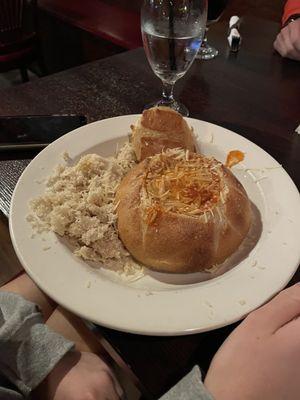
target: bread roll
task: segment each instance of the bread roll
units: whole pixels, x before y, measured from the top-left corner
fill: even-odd
[[[194,139],[192,130],[182,116],[182,115],[167,107],[154,107],[144,111],[141,117],[136,124],[131,126],[133,147],[138,161],[140,161],[148,157],[159,153],[163,150],[170,148],[183,148],[191,151],[195,151]]]
[[[247,234],[251,223],[251,212],[249,199],[242,185],[226,167],[213,158],[207,158],[198,154],[178,149],[173,149],[146,159],[131,170],[125,177],[118,188],[116,197],[119,235],[123,243],[134,258],[155,271],[174,273],[188,273],[207,270],[221,263],[237,249]]]

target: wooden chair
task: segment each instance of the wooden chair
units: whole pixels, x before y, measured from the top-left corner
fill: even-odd
[[[0,0],[0,72],[5,72],[19,68],[23,82],[29,81],[27,68],[33,61],[37,60],[42,71],[44,74],[45,70],[40,54],[37,33],[37,0]]]

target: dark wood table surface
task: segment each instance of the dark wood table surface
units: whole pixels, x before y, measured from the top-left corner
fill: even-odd
[[[209,33],[209,41],[219,49],[220,55],[214,60],[201,62],[196,60],[190,71],[176,86],[176,95],[189,108],[191,117],[198,118],[224,126],[246,137],[267,151],[281,163],[299,188],[300,184],[300,135],[294,132],[300,121],[300,63],[284,59],[274,53],[272,43],[279,29],[279,24],[252,18],[245,18],[241,27],[243,39],[242,47],[238,54],[233,54],[228,51],[226,36],[227,27],[224,23],[213,26]],[[150,69],[142,49],[138,49],[76,68],[4,91],[0,91],[0,115],[45,114],[77,113],[86,115],[90,121],[126,114],[139,113],[145,104],[152,102],[160,96],[160,83]],[[197,362],[205,371],[214,352],[234,327],[230,326],[225,328],[203,334],[178,337],[149,337],[123,333],[100,327],[98,329],[132,369],[140,384],[146,398],[156,398],[163,393]],[[31,157],[30,153],[22,154],[1,154],[2,158]],[[298,282],[300,275],[299,269],[293,280]]]

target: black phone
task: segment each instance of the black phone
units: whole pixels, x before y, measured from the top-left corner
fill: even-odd
[[[87,123],[86,117],[81,115],[53,115],[33,116],[30,115],[26,116],[10,116],[0,117],[0,150],[5,150],[32,149],[45,147],[52,142],[61,136]]]

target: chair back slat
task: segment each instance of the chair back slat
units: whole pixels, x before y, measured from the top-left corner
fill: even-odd
[[[24,0],[0,0],[0,32],[5,32],[17,30],[22,28],[23,18],[23,14]]]

